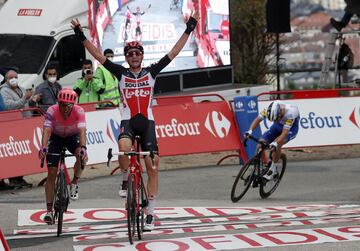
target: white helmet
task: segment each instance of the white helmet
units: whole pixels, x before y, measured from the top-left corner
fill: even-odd
[[[267,119],[270,121],[275,121],[279,118],[280,114],[280,103],[277,101],[273,101],[275,102],[272,102],[269,106],[267,110]]]

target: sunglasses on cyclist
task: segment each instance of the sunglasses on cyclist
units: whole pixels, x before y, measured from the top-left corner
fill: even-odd
[[[69,103],[61,102],[60,105],[61,106],[65,108],[65,107],[70,108],[74,105],[73,103]]]
[[[143,54],[139,51],[130,51],[126,53],[126,57],[131,57],[135,55],[138,56],[142,55]]]

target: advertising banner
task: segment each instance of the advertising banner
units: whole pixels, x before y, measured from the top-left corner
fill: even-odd
[[[187,103],[183,105],[158,106],[154,107],[154,116],[156,123],[156,131],[159,147],[160,155],[165,156],[187,154],[222,151],[239,149],[240,145],[239,138],[234,122],[234,116],[230,109],[227,102],[223,101],[221,102],[191,103]]]
[[[239,130],[239,135],[244,135],[245,132],[249,130],[252,122],[259,114],[257,96],[238,96],[234,98],[234,103],[235,115],[237,122]],[[251,140],[248,140],[245,148],[246,152],[248,158],[254,156],[256,151],[256,147],[257,143]],[[261,136],[261,131],[259,127],[258,127],[253,131],[252,135],[258,138]]]
[[[239,149],[239,136],[235,125],[234,116],[227,102],[223,101],[220,102],[194,103],[188,103],[185,105],[178,105],[154,106],[153,111],[156,122],[156,134],[158,141],[161,156],[167,156],[231,150]],[[35,117],[24,120],[22,119],[0,123],[0,129],[2,133],[0,137],[0,165],[8,168],[2,168],[0,174],[0,179],[22,175],[28,175],[47,171],[46,167],[41,170],[38,155],[38,151],[41,147],[43,117]],[[86,120],[87,128],[86,137],[89,160],[87,164],[103,163],[107,161],[107,153],[109,148],[113,148],[115,152],[118,151],[117,141],[120,129],[120,113],[118,109],[110,109],[108,110],[102,110],[86,112]],[[66,163],[67,167],[72,167],[75,162],[75,158],[67,158]]]
[[[360,144],[360,97],[345,97],[343,98],[331,98],[309,99],[300,99],[286,100],[285,102],[298,106],[300,114],[299,132],[296,138],[284,146],[287,147],[298,147],[321,146],[351,144]],[[259,101],[259,111],[265,108],[267,108],[271,101]],[[261,123],[261,128],[263,132],[272,125],[268,121],[264,120],[264,123]]]

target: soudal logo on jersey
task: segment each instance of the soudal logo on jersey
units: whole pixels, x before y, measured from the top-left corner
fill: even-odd
[[[138,79],[126,78],[125,78],[124,82],[125,84],[125,88],[138,88],[147,86],[151,86],[150,85],[148,81],[148,76],[144,76],[144,77]]]

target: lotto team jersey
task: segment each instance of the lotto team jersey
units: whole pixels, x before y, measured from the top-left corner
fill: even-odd
[[[44,127],[49,127],[52,129],[52,133],[61,137],[66,137],[74,135],[79,133],[79,128],[86,128],[85,115],[84,109],[78,105],[74,105],[74,106],[70,115],[67,119],[64,119],[59,109],[59,105],[55,104],[48,108],[45,117]]]
[[[151,65],[151,66],[141,69],[137,77],[128,69],[120,65],[115,64],[108,60],[105,61],[103,65],[107,69],[116,76],[119,81],[119,86],[122,104],[120,106],[121,120],[128,120],[133,117],[139,113],[145,117],[150,120],[154,120],[152,111],[151,107],[153,96],[153,91],[156,77],[162,69],[166,67],[171,61],[169,57],[166,54],[159,62]]]
[[[295,119],[299,117],[299,111],[297,107],[289,104],[282,103],[279,105],[284,106],[285,106],[285,115],[278,121],[275,123],[279,123],[284,125],[283,128],[288,130],[291,128],[294,123]],[[259,117],[262,119],[266,119],[267,109],[264,109],[260,114]]]

